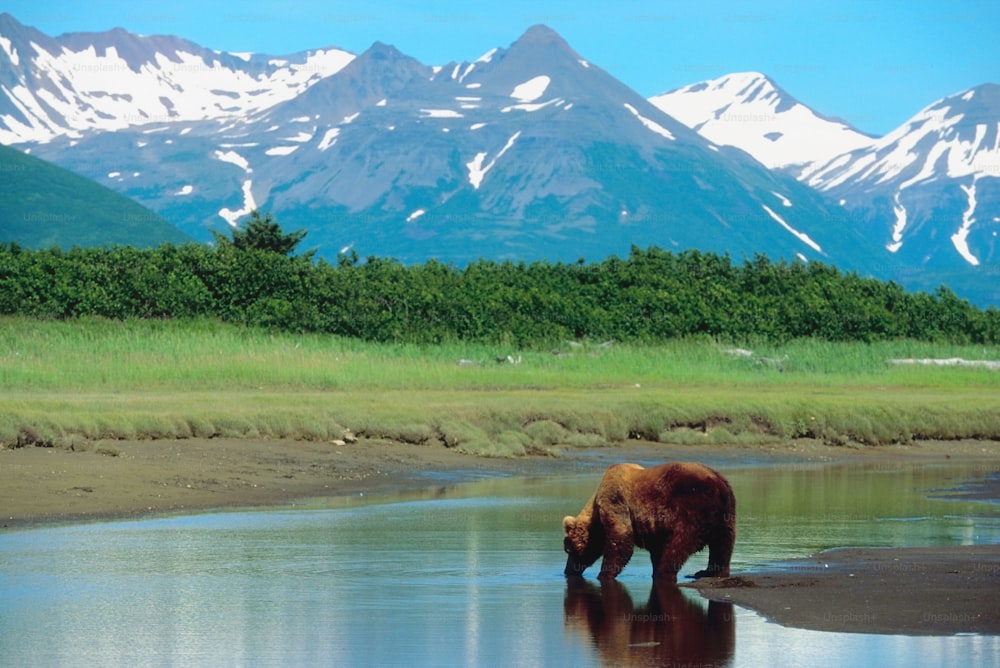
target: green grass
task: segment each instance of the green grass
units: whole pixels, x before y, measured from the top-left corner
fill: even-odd
[[[99,320],[64,322],[0,318],[0,443],[70,444],[83,440],[209,437],[336,439],[348,428],[358,434],[422,443],[442,443],[480,454],[509,455],[555,450],[564,445],[601,445],[634,438],[689,444],[734,442],[752,444],[805,436],[843,445],[880,444],[923,438],[1000,438],[1000,372],[977,368],[939,368],[890,365],[888,359],[909,357],[963,357],[967,359],[1000,359],[1000,348],[905,342],[849,344],[804,340],[777,347],[742,345],[756,353],[751,358],[733,353],[729,344],[706,340],[676,341],[648,347],[565,343],[556,350],[512,350],[480,345],[411,346],[371,344],[319,335],[276,334],[210,322],[138,321],[121,323]],[[520,360],[520,364],[497,363],[508,355]]]

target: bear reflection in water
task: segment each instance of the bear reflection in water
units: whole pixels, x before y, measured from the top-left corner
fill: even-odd
[[[605,664],[624,665],[681,665],[720,666],[728,664],[734,656],[735,642],[734,604],[710,600],[706,608],[697,600],[691,600],[674,584],[654,582],[646,606],[635,607],[626,587],[616,580],[604,580],[599,586],[582,578],[568,578],[564,605],[564,627],[589,639]]]

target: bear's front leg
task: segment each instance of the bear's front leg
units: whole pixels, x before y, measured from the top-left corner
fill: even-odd
[[[632,558],[634,547],[634,541],[631,528],[616,526],[611,528],[605,527],[607,534],[607,539],[603,555],[601,568],[598,578],[602,580],[614,580]]]

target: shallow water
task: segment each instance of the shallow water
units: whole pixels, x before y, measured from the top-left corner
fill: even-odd
[[[572,477],[541,479],[488,479],[465,485],[440,487],[422,495],[317,501],[305,509],[234,512],[14,531],[0,535],[0,659],[2,665],[440,665],[529,666],[664,665],[997,665],[1000,637],[914,637],[824,633],[783,628],[739,607],[705,601],[695,591],[652,587],[647,553],[638,550],[617,587],[569,586],[562,575],[561,517],[578,511],[597,483],[597,472]],[[839,546],[1000,544],[1000,506],[995,502],[948,498],[951,489],[996,475],[998,467],[981,464],[922,466],[918,465],[722,467],[738,495],[739,536],[732,569],[745,570]],[[703,568],[705,554],[694,556],[683,573]]]

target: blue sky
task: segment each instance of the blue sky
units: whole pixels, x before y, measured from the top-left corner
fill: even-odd
[[[597,64],[645,96],[733,72],[753,70],[766,73],[791,94],[823,114],[843,118],[862,131],[883,135],[938,98],[985,82],[1000,83],[1000,1],[996,0],[873,0],[833,2],[821,0],[757,0],[753,3],[715,0],[620,0],[616,2],[533,0],[449,0],[434,2],[407,0],[243,0],[239,1],[183,0],[155,4],[141,0],[4,0],[1,10],[49,35],[123,27],[142,34],[174,34],[213,49],[282,55],[332,45],[358,54],[378,39],[429,65],[474,59],[496,46],[507,47],[529,26],[540,22],[558,31],[581,56]]]

